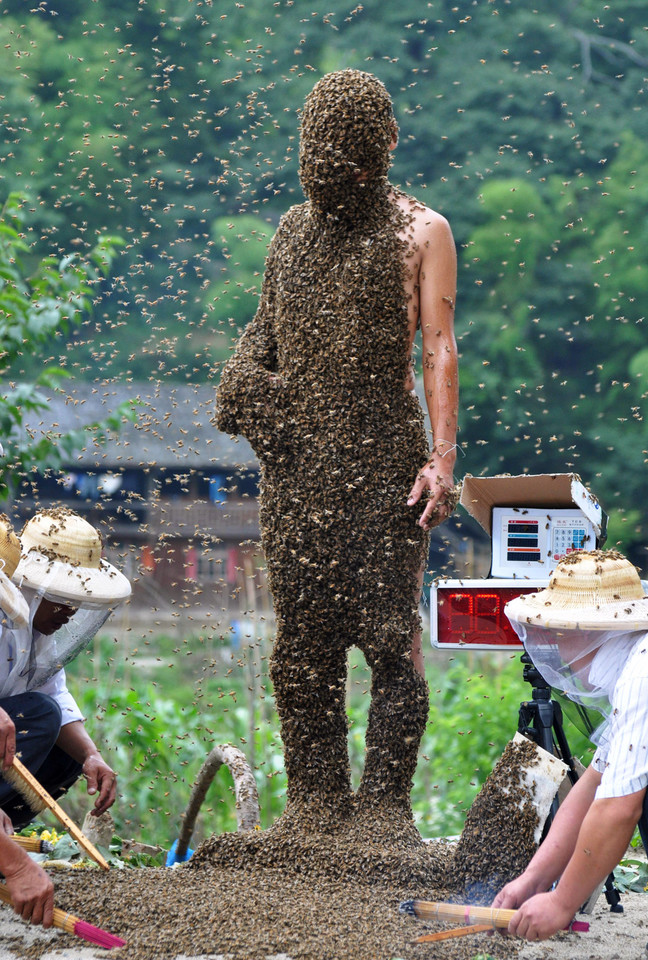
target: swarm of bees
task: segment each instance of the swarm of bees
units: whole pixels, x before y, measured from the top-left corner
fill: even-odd
[[[531,741],[521,742],[510,742],[467,813],[465,824],[453,861],[453,877],[456,884],[464,889],[467,902],[490,904],[498,891],[525,869],[537,847],[534,834],[539,821],[537,810],[528,786],[523,786],[524,771],[538,762],[536,747]]]
[[[408,215],[390,199],[388,146],[395,130],[391,103],[382,83],[360,71],[345,70],[324,77],[309,94],[303,116],[300,173],[307,200],[284,215],[270,249],[258,311],[223,373],[218,396],[217,426],[249,438],[262,468],[261,528],[278,627],[271,668],[288,776],[287,811],[270,829],[209,837],[180,869],[64,878],[56,894],[61,907],[84,914],[129,939],[126,956],[135,960],[159,957],[161,948],[189,955],[218,952],[237,959],[275,955],[362,960],[392,954],[395,943],[405,956],[413,930],[392,906],[416,892],[444,895],[449,889],[447,845],[424,844],[412,820],[410,790],[428,710],[427,686],[409,657],[419,624],[417,585],[429,538],[416,522],[420,508],[407,505],[407,493],[429,450],[419,401],[405,388],[409,371],[406,284]],[[345,697],[348,649],[355,644],[373,671],[364,773],[357,793],[351,790]],[[473,957],[480,941],[447,949],[444,956]],[[515,955],[515,948],[504,942],[498,955]]]

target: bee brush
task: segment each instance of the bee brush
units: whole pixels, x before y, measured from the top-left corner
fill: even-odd
[[[127,942],[117,936],[90,924],[71,914],[54,907],[53,914],[53,925],[57,928],[77,936],[99,946],[109,949],[124,946]],[[13,907],[13,902],[6,884],[0,884],[0,900]]]
[[[432,919],[445,921],[462,920],[466,923],[488,923],[491,928],[506,929],[516,911],[511,909],[497,908],[449,903],[428,901],[413,899],[401,903],[399,909],[400,913],[426,920]],[[582,932],[589,930],[589,922],[573,920],[566,929],[571,931]]]
[[[28,852],[47,853],[52,852],[54,846],[51,842],[34,837],[12,834],[10,838]]]
[[[0,772],[5,780],[24,797],[33,812],[38,813],[47,807],[91,858],[105,870],[109,870],[109,864],[101,854],[53,798],[49,794],[16,756],[9,767],[0,767]]]

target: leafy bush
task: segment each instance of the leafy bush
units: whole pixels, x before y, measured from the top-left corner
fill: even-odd
[[[35,469],[41,472],[58,467],[92,436],[98,444],[104,442],[109,430],[118,431],[124,419],[135,419],[131,404],[121,404],[106,418],[83,429],[32,436],[24,426],[30,414],[44,411],[48,405],[46,393],[56,389],[68,376],[66,370],[45,359],[59,339],[71,336],[84,317],[90,316],[101,280],[107,275],[122,240],[104,233],[83,258],[70,254],[62,257],[48,256],[33,264],[29,242],[27,200],[18,193],[11,193],[0,212],[0,373],[5,385],[0,398],[0,433],[4,449],[0,453],[0,500],[6,500],[16,485],[17,477]]]

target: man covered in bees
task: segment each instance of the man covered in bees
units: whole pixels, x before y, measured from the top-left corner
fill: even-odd
[[[392,186],[387,176],[398,133],[390,98],[383,84],[369,73],[348,69],[325,75],[307,97],[301,119],[299,171],[306,202],[291,208],[282,218],[270,246],[258,309],[223,371],[218,390],[216,424],[222,431],[247,437],[261,461],[261,530],[278,625],[270,669],[285,751],[288,793],[285,822],[338,822],[349,817],[374,817],[378,808],[391,810],[400,821],[411,821],[410,790],[428,710],[427,686],[423,677],[418,604],[430,528],[444,520],[456,504],[453,476],[458,404],[457,350],[452,326],[457,272],[454,243],[447,220]],[[356,645],[373,673],[364,770],[355,797],[350,784],[345,697],[347,649]],[[412,345],[418,327],[422,332],[424,388],[434,442],[429,449],[422,411],[413,389]]]

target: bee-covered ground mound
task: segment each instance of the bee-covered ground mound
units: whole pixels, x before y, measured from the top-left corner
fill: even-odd
[[[453,895],[451,880],[452,847],[446,843],[425,843],[413,833],[390,843],[380,836],[352,839],[348,830],[303,834],[273,829],[248,835],[232,834],[210,839],[197,852],[198,860],[176,868],[126,870],[105,874],[95,870],[74,871],[56,880],[58,906],[125,938],[129,944],[118,953],[128,960],[206,956],[242,960],[262,960],[279,955],[286,960],[383,960],[421,957],[423,947],[410,943],[416,936],[444,925],[423,923],[398,913],[401,901],[414,897],[445,900]],[[517,943],[498,938],[495,952],[493,938],[478,936],[439,944],[434,957],[472,960],[479,952],[501,958],[517,956]],[[27,950],[27,956],[42,956],[36,944]]]

